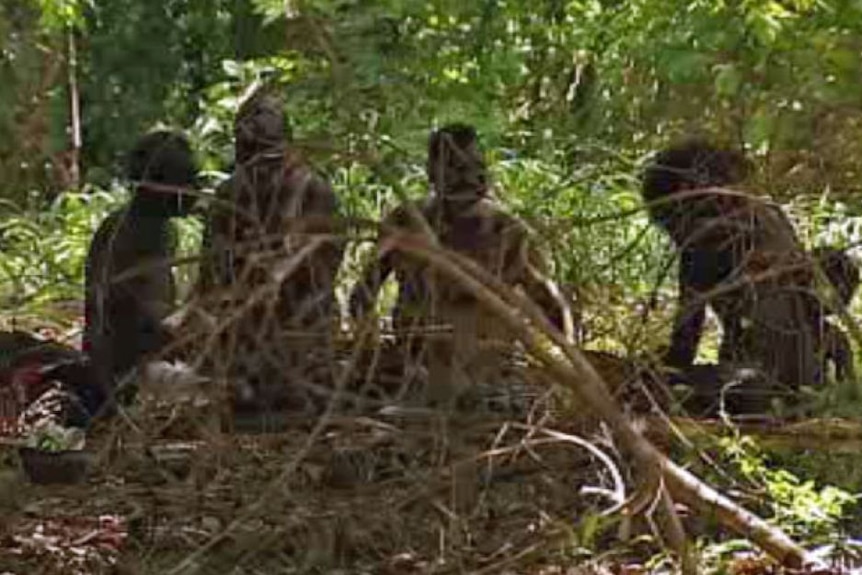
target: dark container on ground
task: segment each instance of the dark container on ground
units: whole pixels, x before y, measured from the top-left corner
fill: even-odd
[[[19,451],[21,462],[25,473],[31,482],[38,484],[72,484],[84,482],[90,461],[90,454],[84,451],[76,450],[53,452],[40,450],[28,447],[22,447]]]

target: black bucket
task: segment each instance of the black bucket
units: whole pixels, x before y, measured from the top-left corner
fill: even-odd
[[[90,462],[91,454],[81,450],[60,451],[56,452],[44,451],[27,447],[19,448],[19,454],[25,474],[34,484],[74,484],[83,482],[86,477]]]

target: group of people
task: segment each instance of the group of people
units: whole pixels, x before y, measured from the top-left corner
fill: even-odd
[[[144,361],[158,357],[182,356],[215,381],[225,382],[235,411],[301,407],[296,402],[309,400],[302,388],[320,384],[307,378],[308,365],[325,365],[338,313],[334,288],[345,250],[346,227],[338,217],[338,201],[330,186],[305,163],[287,137],[281,102],[266,91],[251,96],[239,109],[235,124],[235,166],[231,177],[217,189],[206,215],[197,284],[180,321],[169,320],[176,308],[170,264],[173,258],[170,219],[190,214],[195,201],[196,168],[188,142],[176,132],[153,132],[140,140],[129,157],[129,177],[135,186],[130,203],[110,215],[95,234],[88,257],[85,348],[106,398]],[[492,339],[508,343],[506,334],[477,298],[429,263],[399,244],[406,238],[428,240],[466,257],[506,285],[524,290],[558,329],[566,329],[568,308],[547,275],[547,266],[526,224],[503,211],[490,197],[487,171],[475,129],[465,124],[452,124],[433,131],[429,139],[427,172],[433,193],[424,200],[397,207],[380,225],[378,247],[351,293],[349,309],[357,326],[368,325],[382,284],[394,273],[399,289],[393,316],[401,341],[414,352],[407,356],[427,358],[429,401],[452,403],[484,367],[496,364],[483,342]]]
[[[76,383],[90,413],[111,408],[124,379],[131,379],[144,362],[161,357],[182,357],[215,381],[225,382],[232,406],[238,411],[296,407],[311,358],[320,357],[324,366],[338,314],[334,287],[346,246],[346,227],[338,217],[338,198],[327,182],[312,170],[288,139],[281,102],[272,94],[261,90],[242,104],[235,121],[235,165],[231,177],[217,189],[206,214],[197,285],[178,322],[172,267],[176,240],[170,219],[190,215],[198,199],[198,171],[190,144],[179,132],[159,131],[143,136],[128,156],[128,176],[134,187],[131,200],[104,221],[94,236],[87,259],[84,352],[87,357],[86,383]],[[826,362],[832,361],[840,377],[853,377],[848,336],[827,318],[846,306],[859,284],[859,269],[842,250],[827,249],[809,257],[781,209],[737,190],[749,170],[743,155],[693,139],[658,153],[643,174],[643,195],[653,221],[670,235],[679,258],[679,303],[665,364],[683,374],[692,367],[708,304],[717,313],[723,328],[721,363],[755,366],[767,380],[795,387],[823,380]],[[426,171],[432,192],[424,199],[396,207],[379,225],[377,248],[350,294],[349,309],[358,326],[371,319],[381,285],[394,273],[399,288],[392,319],[408,357],[425,362],[428,369],[427,401],[451,406],[473,382],[500,365],[502,348],[510,347],[512,336],[482,301],[422,253],[441,248],[499,284],[520,290],[555,328],[569,336],[573,329],[569,306],[548,276],[548,264],[529,226],[506,212],[491,198],[487,169],[475,128],[453,123],[430,133]],[[815,288],[819,268],[838,293],[825,305]]]

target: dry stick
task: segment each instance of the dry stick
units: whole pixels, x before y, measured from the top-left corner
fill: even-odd
[[[486,271],[474,261],[458,253],[437,248],[435,242],[431,243],[421,236],[414,234],[397,234],[392,237],[392,245],[394,249],[407,247],[407,251],[417,250],[421,257],[431,258],[432,265],[439,265],[441,258],[449,267],[442,268],[447,272],[455,274],[456,281],[468,281],[477,299],[486,301],[492,297],[498,310],[505,310],[504,319],[517,326],[516,332],[526,328],[532,344],[542,348],[546,354],[550,353],[547,346],[536,339],[533,332],[526,327],[525,319],[541,327],[538,332],[556,344],[556,350],[566,354],[570,362],[576,365],[583,363],[592,371],[592,366],[570,345],[565,336],[554,327],[536,304],[528,298],[520,297],[507,285]],[[682,524],[669,497],[660,497],[661,510],[666,514],[665,532],[670,548],[676,551],[681,560],[682,571],[687,574],[697,572],[694,556],[689,552]],[[662,489],[663,484],[659,462],[646,453],[640,457],[644,474],[641,490]],[[614,423],[611,419],[603,417],[616,435],[621,437],[628,432],[634,432],[602,383],[600,388],[605,397],[594,400],[608,402],[606,411],[617,417],[618,421]],[[631,438],[625,445],[636,446],[637,442]],[[518,317],[517,311],[526,314],[526,318]],[[630,451],[638,456],[633,447]],[[652,447],[647,441],[646,446]]]
[[[521,424],[512,424],[511,428],[532,433],[542,433],[548,437],[537,439],[524,439],[511,446],[493,448],[481,453],[478,458],[488,459],[490,464],[497,456],[514,453],[522,449],[549,444],[568,443],[582,448],[598,459],[611,476],[611,480],[614,485],[614,490],[596,489],[589,487],[583,487],[580,493],[600,493],[614,501],[614,505],[606,510],[601,511],[600,515],[605,516],[618,512],[626,503],[625,485],[621,473],[610,457],[590,442],[578,436],[538,426]]]
[[[322,435],[333,418],[336,401],[329,402],[326,409],[305,440],[301,449],[287,461],[278,477],[274,479],[258,498],[243,510],[219,533],[214,535],[205,543],[178,563],[174,568],[168,571],[168,575],[180,575],[184,573],[197,573],[201,568],[201,560],[217,546],[229,537],[247,520],[266,509],[281,489],[285,489],[290,478],[299,468],[314,444]],[[363,341],[372,333],[368,330],[360,333],[359,340],[348,363],[336,383],[336,390],[343,390],[347,383],[349,376],[357,366]]]
[[[261,287],[256,288],[247,295],[242,303],[234,308],[229,315],[211,328],[202,345],[199,361],[203,361],[207,354],[211,353],[220,336],[243,317],[250,310],[261,303],[268,297],[276,293],[283,279],[278,282],[273,281]],[[312,253],[327,241],[327,237],[321,236],[313,239],[294,254],[277,270],[281,277],[287,277]],[[193,334],[189,334],[187,340],[180,340],[181,344],[192,341]]]
[[[75,34],[75,30],[72,26],[68,26],[67,33],[68,67],[67,71],[71,125],[71,132],[72,142],[70,176],[72,186],[77,190],[81,183],[81,169],[82,129],[79,83],[78,81],[79,67]]]
[[[573,328],[570,324],[566,333],[562,333],[549,321],[545,312],[532,299],[519,296],[510,286],[464,255],[451,251],[443,251],[442,254],[477,280],[483,283],[486,290],[502,299],[510,308],[525,315],[525,319],[540,327],[540,333],[551,340],[557,351],[562,351],[572,363],[576,364],[583,359],[579,353],[574,353],[568,334],[573,333]],[[649,491],[662,492],[664,483],[657,466],[651,471],[648,463],[639,490],[654,502],[651,506],[650,514],[657,508],[666,515],[664,534],[669,542],[669,547],[677,552],[682,561],[683,572],[690,573],[695,572],[694,558],[687,550],[687,543],[683,525],[669,497],[657,497],[648,495]],[[629,513],[638,513],[637,509],[628,503]],[[646,499],[642,496],[636,499]],[[614,403],[614,410],[618,410]]]
[[[431,263],[449,276],[495,312],[498,317],[510,326],[531,354],[547,368],[559,383],[577,393],[609,426],[624,448],[639,462],[642,472],[649,474],[651,469],[658,469],[673,498],[691,506],[700,512],[713,514],[725,525],[747,537],[767,553],[783,564],[792,567],[801,567],[806,560],[806,552],[782,531],[732,501],[671,461],[653,446],[643,435],[633,428],[616,404],[602,379],[582,353],[569,345],[559,343],[561,337],[548,329],[547,321],[531,328],[515,310],[530,310],[532,302],[525,302],[525,298],[510,291],[507,297],[486,287],[475,277],[456,263],[459,258],[455,255],[439,250],[408,236],[400,236],[397,240],[399,248]],[[518,299],[523,303],[517,309],[506,303],[507,299],[511,301]],[[557,343],[557,350],[548,347],[549,339]],[[568,363],[559,356],[559,350],[565,353]]]
[[[484,293],[491,293],[502,299],[509,309],[510,313],[522,312],[527,320],[540,327],[540,333],[551,340],[558,351],[562,351],[571,362],[576,364],[584,359],[579,352],[575,352],[566,334],[562,333],[552,325],[544,311],[532,299],[519,296],[510,286],[489,272],[473,260],[457,252],[444,250],[439,253],[449,261],[453,262],[474,279],[483,283]],[[685,544],[684,530],[676,512],[672,505],[665,505],[667,499],[661,499],[662,509],[668,516],[667,533],[672,547],[678,551],[681,557],[685,558],[689,555],[683,551]],[[427,236],[412,234],[404,234],[400,236],[396,234],[393,238],[393,249],[396,249],[400,237],[400,242],[417,242],[420,247],[425,245],[438,246],[437,242]],[[660,489],[662,485],[661,474],[657,471],[645,474],[645,480],[638,491],[646,492],[652,489]],[[619,411],[614,402],[614,410]]]

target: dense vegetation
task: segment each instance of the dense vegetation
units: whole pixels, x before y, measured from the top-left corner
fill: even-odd
[[[556,248],[559,277],[573,289],[632,307],[660,278],[656,245],[664,239],[645,228],[635,197],[637,167],[644,154],[673,136],[691,132],[710,133],[747,146],[758,157],[760,190],[793,203],[809,242],[853,242],[857,235],[853,198],[858,186],[859,31],[862,11],[855,3],[805,2],[544,2],[540,3],[358,2],[166,2],[42,1],[4,4],[0,12],[0,79],[3,193],[18,209],[42,210],[63,191],[113,189],[123,153],[140,131],[161,123],[181,127],[193,134],[204,164],[215,179],[229,168],[232,111],[243,90],[258,79],[276,80],[284,89],[293,130],[320,168],[327,171],[337,185],[348,216],[377,216],[396,194],[421,193],[423,141],[430,126],[454,119],[468,119],[479,127],[491,155],[503,201],[545,229]],[[61,200],[52,211],[62,220],[81,202]],[[63,276],[78,279],[79,257],[70,254]],[[20,226],[6,241],[28,241]],[[23,293],[43,290],[32,280]]]
[[[292,130],[310,159],[336,186],[345,216],[375,220],[400,197],[425,193],[424,147],[429,128],[453,120],[466,120],[478,126],[495,176],[495,192],[508,207],[540,229],[553,254],[556,277],[578,304],[583,344],[644,354],[663,341],[669,318],[673,263],[667,259],[666,238],[649,226],[638,199],[638,170],[647,154],[680,134],[706,133],[746,147],[757,161],[754,190],[782,200],[809,245],[857,245],[862,234],[862,3],[836,0],[561,0],[452,2],[439,0],[21,0],[0,3],[0,298],[4,322],[28,320],[40,326],[67,327],[72,316],[55,317],[59,301],[80,300],[87,241],[101,218],[125,197],[122,156],[141,132],[158,125],[178,126],[191,135],[211,186],[231,170],[233,113],[242,94],[257,82],[274,82],[283,89]],[[775,516],[804,536],[829,536],[852,497],[836,490],[820,491],[790,473],[774,472],[746,442],[732,442],[725,455],[747,480],[768,485]],[[835,399],[854,390],[824,392],[823,414],[857,412],[859,407]],[[196,225],[187,223],[186,248],[194,249]],[[355,273],[356,256],[345,267],[345,280]]]

